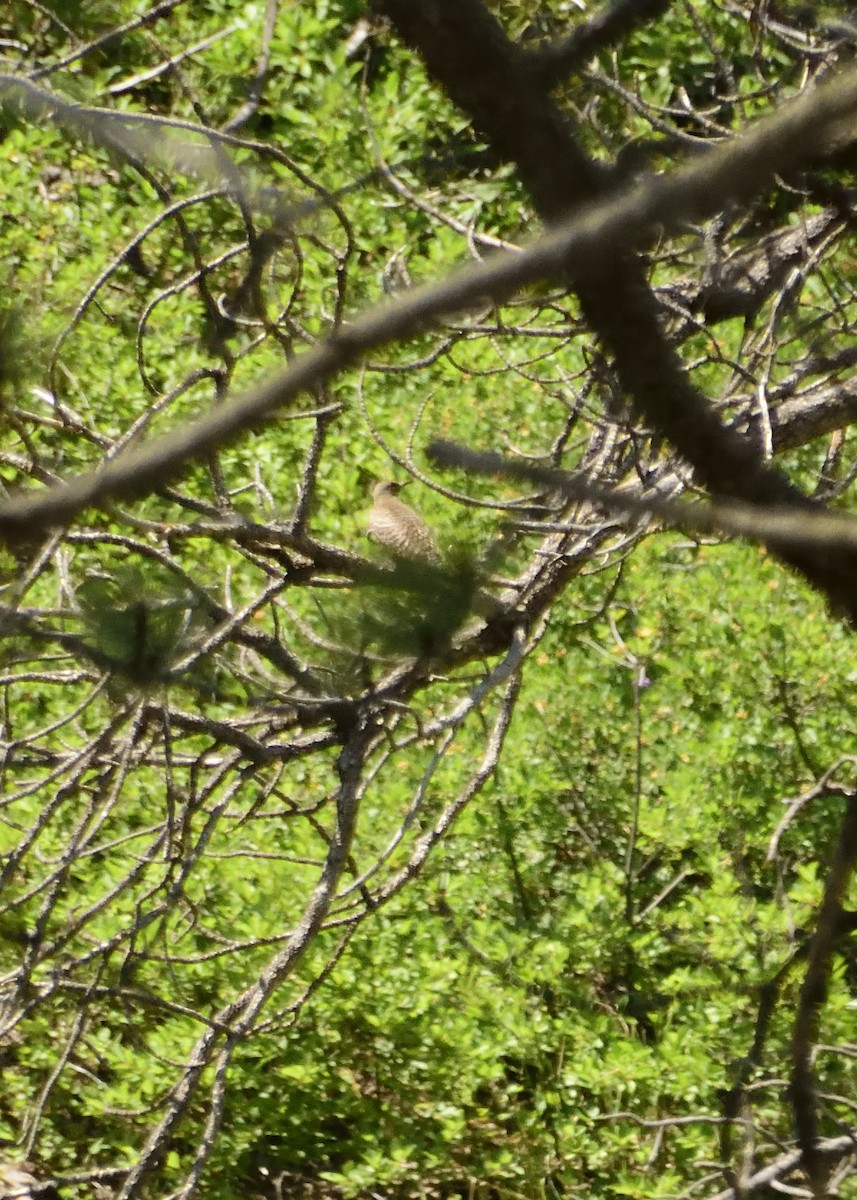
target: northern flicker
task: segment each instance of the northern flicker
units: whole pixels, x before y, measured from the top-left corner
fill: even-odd
[[[32,1164],[26,1163],[20,1164],[0,1163],[0,1197],[16,1197],[20,1200],[30,1200],[37,1195],[45,1200],[61,1200],[60,1194],[53,1186],[47,1187],[39,1182],[29,1169]]]
[[[373,494],[373,505],[369,513],[368,524],[369,536],[392,553],[396,557],[413,561],[441,565],[442,561],[436,538],[420,515],[411,507],[397,497],[403,485],[389,480],[376,485]]]

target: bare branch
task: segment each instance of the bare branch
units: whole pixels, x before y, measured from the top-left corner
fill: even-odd
[[[32,498],[24,497],[0,507],[0,534],[9,541],[33,530],[67,523],[82,509],[114,499],[140,495],[167,482],[190,461],[203,457],[261,423],[304,390],[315,388],[360,359],[368,350],[414,335],[428,324],[459,311],[485,295],[497,302],[529,284],[563,275],[568,261],[574,261],[576,271],[595,270],[606,246],[615,250],[638,248],[664,230],[676,231],[687,221],[717,212],[729,199],[746,196],[766,184],[775,171],[788,171],[845,135],[844,123],[857,106],[857,72],[851,71],[798,99],[729,144],[714,148],[705,156],[667,176],[650,178],[598,210],[572,219],[519,254],[498,254],[490,263],[465,268],[441,284],[419,290],[363,315],[296,360],[287,371],[193,425],[118,458],[93,475],[86,476]],[[754,475],[759,473],[754,454],[748,447],[745,455]]]

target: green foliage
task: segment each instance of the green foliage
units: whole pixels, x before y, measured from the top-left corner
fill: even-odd
[[[200,597],[177,585],[177,581],[162,568],[149,563],[145,570],[136,564],[123,564],[110,575],[101,572],[89,574],[77,589],[76,598],[81,608],[89,649],[98,662],[139,683],[161,681],[167,678],[171,664],[191,648],[197,628],[206,617],[200,610]]]
[[[468,1180],[535,1194],[586,1176],[596,1194],[649,1194],[651,1139],[621,1111],[662,1118],[688,1107],[711,1114],[751,1038],[758,988],[789,957],[786,908],[797,918],[818,901],[819,883],[807,855],[822,865],[829,854],[830,813],[810,813],[788,837],[799,856],[791,879],[777,879],[764,855],[781,798],[799,786],[803,768],[794,732],[782,726],[780,679],[800,678],[787,703],[800,713],[800,737],[829,755],[852,674],[837,645],[841,635],[798,587],[752,551],[707,547],[695,555],[654,544],[627,571],[618,602],[628,614],[624,643],[653,681],[640,695],[643,769],[637,836],[628,859],[635,795],[634,700],[627,667],[611,655],[608,626],[594,625],[581,643],[573,613],[556,623],[522,697],[517,732],[497,783],[468,811],[424,882],[370,923],[294,1029],[274,1027],[239,1050],[233,1066],[225,1131],[212,1170],[224,1187],[286,1163],[299,1174],[319,1174],[349,1197],[375,1190],[417,1195],[428,1179],[441,1189]],[[164,1088],[151,1059],[179,1057],[196,1035],[186,1019],[152,1009],[144,1047],[122,1013],[103,1023],[90,1052],[113,1066],[95,1089],[77,1080],[55,1131],[63,1139],[85,1115],[109,1141],[108,1109],[133,1107]],[[210,927],[221,922],[238,939],[276,928],[283,896],[301,891],[293,866],[260,873],[252,857],[213,868],[196,880]],[[673,1130],[659,1152],[659,1186],[717,1151],[710,1129],[703,1125]],[[830,1038],[847,1036],[850,989],[840,973],[827,1018]],[[170,988],[170,1001],[198,1005],[215,980],[200,958],[194,994]],[[847,1060],[825,1062],[826,1086],[845,1095],[854,1084]],[[305,987],[331,950],[322,940],[295,985]],[[138,990],[158,990],[157,975],[144,965],[134,971]],[[781,1020],[769,1053],[784,1053],[790,1028]],[[784,643],[782,625],[795,618],[807,636]],[[36,1069],[36,1040],[18,1052],[28,1072]],[[829,704],[811,703],[818,677],[824,676]],[[357,853],[369,853],[373,836],[370,813]],[[375,803],[396,804],[396,790],[388,784]],[[587,640],[601,640],[607,655],[593,659]]]
[[[230,1047],[223,1116],[203,1185],[212,1200],[254,1193],[284,1171],[299,1192],[349,1197],[660,1196],[686,1192],[720,1151],[715,1118],[752,1042],[761,988],[784,973],[764,1059],[752,1067],[757,1122],[784,1143],[791,1129],[782,1090],[806,931],[815,919],[843,799],[834,792],[814,797],[783,830],[776,863],[768,852],[784,808],[849,747],[855,675],[843,631],[783,569],[748,547],[693,545],[662,535],[639,546],[620,574],[580,576],[557,603],[544,639],[528,661],[501,764],[408,884],[354,917],[367,863],[386,887],[408,864],[482,756],[499,700],[480,696],[470,724],[453,728],[444,697],[473,698],[472,664],[452,668],[420,712],[404,706],[373,744],[346,886],[323,929],[256,1024]],[[445,570],[391,565],[389,585],[300,591],[301,555],[276,554],[313,441],[300,405],[167,488],[73,529],[58,556],[28,544],[4,564],[4,587],[55,621],[56,639],[35,623],[4,639],[1,970],[11,978],[27,962],[1,1064],[0,1136],[14,1143],[38,1111],[37,1155],[58,1171],[132,1164],[198,1040],[253,986],[298,927],[335,835],[340,730],[331,716],[316,759],[237,756],[264,720],[277,747],[306,733],[289,722],[297,667],[311,664],[318,706],[362,690],[393,662],[431,659],[479,609],[479,554],[494,541],[492,568],[513,574],[528,552],[489,506],[523,498],[497,480],[443,479],[467,505],[423,488],[421,511],[444,532]],[[5,187],[0,269],[10,295],[0,309],[0,391],[25,411],[3,431],[2,480],[19,483],[24,455],[39,483],[101,464],[106,448],[168,433],[268,374],[364,305],[382,299],[399,263],[415,284],[440,277],[472,251],[457,229],[390,193],[373,173],[377,152],[459,227],[521,240],[531,217],[523,191],[408,53],[380,28],[367,61],[347,61],[344,43],[363,6],[323,0],[282,10],[263,99],[244,132],[265,148],[234,153],[254,185],[297,200],[350,186],[343,216],[320,210],[278,243],[258,285],[263,312],[231,304],[247,284],[246,213],[179,171],[162,186],[180,219],[165,220],[156,180],[87,141],[4,114],[0,158]],[[579,413],[613,411],[572,297],[535,293],[381,352],[330,388],[341,408],[326,428],[309,531],[323,542],[371,558],[359,509],[391,461],[418,465],[425,432],[544,458],[562,443],[567,467],[580,463]],[[228,28],[201,53],[114,100],[118,108],[190,120],[222,126],[243,102],[256,64],[265,5],[206,0],[76,59],[54,82],[66,95],[101,104],[109,88]],[[616,58],[616,82],[674,109],[684,91],[727,129],[771,104],[757,77],[760,61],[784,94],[797,83],[789,49],[717,9],[717,55],[689,6],[671,6],[661,22],[633,35]],[[852,1021],[857,974],[851,937],[840,940],[819,1055],[824,1133],[838,1131],[855,1090]],[[831,263],[778,318],[784,339],[768,367],[773,387],[805,352],[833,355],[853,337],[850,298],[822,329],[815,308],[840,281]],[[60,56],[137,12],[134,4],[15,4],[14,21],[34,56]],[[557,91],[571,111],[598,113],[582,138],[599,155],[652,133],[639,111],[586,72]],[[746,322],[737,319],[697,331],[681,348],[696,383],[716,398],[748,348]],[[200,1098],[172,1136],[157,1194],[180,1187],[210,1116]],[[578,11],[516,2],[496,7],[513,32],[536,38]],[[233,658],[220,653],[215,609],[253,613]],[[788,460],[796,480],[815,478],[823,451],[811,445]],[[669,258],[652,268],[658,285],[674,283],[684,264]],[[272,210],[259,206],[255,233],[277,231]],[[245,524],[226,538],[217,522],[238,515]],[[149,541],[166,523],[172,532],[155,554]],[[263,658],[274,639],[293,659]],[[271,542],[251,538],[267,521]]]

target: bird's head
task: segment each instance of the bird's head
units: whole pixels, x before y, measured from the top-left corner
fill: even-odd
[[[386,496],[397,496],[400,492],[408,484],[391,481],[382,481],[376,485],[373,491],[373,498],[376,500]]]

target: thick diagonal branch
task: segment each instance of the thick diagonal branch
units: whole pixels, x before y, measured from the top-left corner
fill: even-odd
[[[611,175],[581,150],[566,119],[545,86],[529,68],[525,54],[511,42],[481,0],[457,0],[453,6],[442,0],[375,0],[403,38],[421,54],[429,70],[500,154],[515,164],[544,222],[552,224],[573,210],[605,200],[611,189]],[[570,255],[565,264],[568,280],[578,294],[584,315],[614,360],[618,376],[632,408],[692,464],[699,482],[718,496],[738,498],[755,505],[810,505],[810,501],[775,469],[762,461],[754,444],[723,424],[704,396],[692,384],[679,357],[669,343],[659,321],[657,303],[647,283],[641,261],[622,251],[605,251],[596,267],[580,265]],[[769,547],[827,595],[833,606],[857,623],[857,551],[845,551],[835,559],[810,549],[773,543]]]

